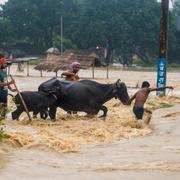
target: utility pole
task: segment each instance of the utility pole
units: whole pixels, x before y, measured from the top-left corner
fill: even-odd
[[[61,55],[63,52],[63,17],[61,15]]]
[[[180,31],[180,14],[178,14],[177,17],[177,30]]]
[[[159,48],[159,56],[157,62],[157,87],[161,87],[166,86],[166,67],[168,55],[167,50],[168,52],[168,24],[169,6],[169,0],[162,0],[161,3],[161,9],[160,26],[160,31]],[[165,95],[165,90],[160,90],[162,91],[157,91],[157,95]]]

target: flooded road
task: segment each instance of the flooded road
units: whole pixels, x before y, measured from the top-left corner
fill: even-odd
[[[169,108],[156,110],[153,114],[151,125],[152,130],[153,128],[153,133],[145,137],[135,138],[107,144],[98,144],[82,145],[80,151],[75,153],[57,153],[50,148],[46,148],[42,146],[38,148],[22,148],[9,155],[9,161],[4,169],[2,169],[0,179],[7,180],[35,179],[90,179],[133,179],[137,180],[144,179],[176,179],[178,180],[180,176],[180,143],[179,139],[180,133],[180,105]]]
[[[26,114],[21,116],[21,121],[12,121],[9,115],[5,122],[5,126],[7,131],[11,136],[10,140],[0,145],[0,180],[33,180],[57,180],[61,179],[76,180],[100,180],[98,179],[129,180],[160,180],[180,180],[180,143],[179,139],[180,135],[180,98],[175,96],[180,89],[179,79],[179,73],[171,73],[169,76],[170,85],[175,85],[176,88],[171,97],[165,97],[161,99],[155,98],[151,95],[147,103],[148,107],[153,110],[154,107],[169,107],[153,111],[152,119],[149,126],[138,128],[132,113],[132,107],[124,106],[115,99],[107,103],[108,111],[107,121],[103,121],[97,117],[91,118],[85,117],[84,114],[69,116],[61,110],[58,114],[57,122],[53,123],[37,119],[28,124]],[[130,86],[135,86],[139,79],[147,80],[153,83],[156,77],[155,72],[137,72],[113,71],[111,74],[112,78],[104,82],[114,82],[116,78],[120,78]],[[39,84],[50,78],[46,77],[41,78],[33,77],[14,77],[20,90],[36,90]],[[130,94],[133,94],[136,89],[129,89]],[[98,71],[96,75],[102,75],[102,72]],[[13,105],[8,106],[13,109]],[[83,70],[81,75],[83,76]]]

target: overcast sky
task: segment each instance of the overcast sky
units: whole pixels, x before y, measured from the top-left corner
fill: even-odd
[[[0,0],[0,4],[4,4],[7,0]]]

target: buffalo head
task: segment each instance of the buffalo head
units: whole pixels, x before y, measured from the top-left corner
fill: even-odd
[[[118,79],[115,84],[116,93],[116,97],[124,104],[127,105],[129,100],[129,96],[127,90],[127,88],[124,82],[121,82],[120,79]]]

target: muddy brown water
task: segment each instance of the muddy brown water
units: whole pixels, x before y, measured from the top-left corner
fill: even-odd
[[[139,180],[148,179],[179,179],[180,175],[180,143],[179,139],[180,131],[180,119],[178,115],[180,108],[180,104],[173,107],[165,109],[160,109],[154,112],[151,123],[151,127],[154,131],[150,135],[116,141],[112,143],[96,143],[81,145],[81,150],[73,153],[66,153],[58,152],[46,146],[27,147],[21,148],[8,155],[8,163],[1,170],[1,174],[0,179],[4,180],[19,179],[95,179],[135,179]]]
[[[30,125],[20,124],[23,122],[7,122],[7,128],[11,125],[8,130],[13,134],[13,140],[16,139],[14,147],[14,150],[7,153],[4,157],[3,166],[1,166],[0,179],[4,180],[19,179],[84,179],[153,179],[171,179],[169,178],[179,179],[180,175],[180,144],[179,140],[180,130],[180,120],[179,115],[180,109],[180,105],[175,105],[174,107],[156,110],[153,114],[150,126],[138,130],[131,125],[120,124],[124,127],[118,130],[127,135],[119,139],[113,139],[112,135],[108,134],[102,130],[102,123],[105,123],[98,120],[101,125],[96,126],[97,130],[100,126],[100,133],[97,135],[91,132],[90,134],[80,134],[81,138],[79,139],[68,138],[67,135],[72,134],[77,135],[77,130],[69,127],[70,124],[79,126],[82,122],[84,127],[87,121],[84,120],[79,120],[76,116],[76,123],[74,117],[64,122],[58,122],[54,125],[49,125],[49,122],[37,121]],[[72,130],[62,132],[62,131],[66,126]],[[89,129],[87,127],[84,129],[92,131],[92,127],[88,125]],[[93,124],[95,120],[88,121],[88,124]],[[113,128],[112,134],[117,134]],[[57,132],[60,127],[60,136]],[[92,136],[89,141],[88,136]],[[72,121],[72,123],[68,123],[68,121]],[[49,126],[51,130],[45,126]]]
[[[85,179],[89,180],[100,179],[134,179],[140,180],[161,179],[165,180],[174,179],[180,179],[180,143],[179,139],[180,131],[180,105],[179,97],[172,96],[161,99],[150,97],[149,102],[149,107],[156,106],[161,103],[170,104],[175,105],[172,107],[159,109],[154,112],[149,126],[138,128],[132,113],[132,107],[124,106],[117,101],[113,100],[107,103],[108,109],[108,116],[105,122],[96,117],[92,118],[86,117],[81,113],[78,115],[69,116],[61,110],[58,114],[58,120],[54,123],[37,119],[28,125],[26,113],[21,116],[21,121],[17,122],[11,120],[9,116],[5,123],[6,130],[12,137],[0,146],[0,180],[49,179],[57,180],[62,179]],[[16,77],[17,83],[21,90],[34,90],[40,82],[44,81],[48,77],[40,78],[32,77],[26,78],[26,82],[21,83],[25,77]],[[135,77],[139,78],[144,75],[148,79],[152,80],[152,73],[144,74],[137,72]],[[170,77],[173,83],[179,87],[178,83],[174,78],[179,75],[171,73]],[[131,84],[134,77],[130,78],[127,83]],[[37,84],[33,84],[35,79]],[[9,107],[13,108],[12,103]],[[120,75],[124,73],[120,72]]]

